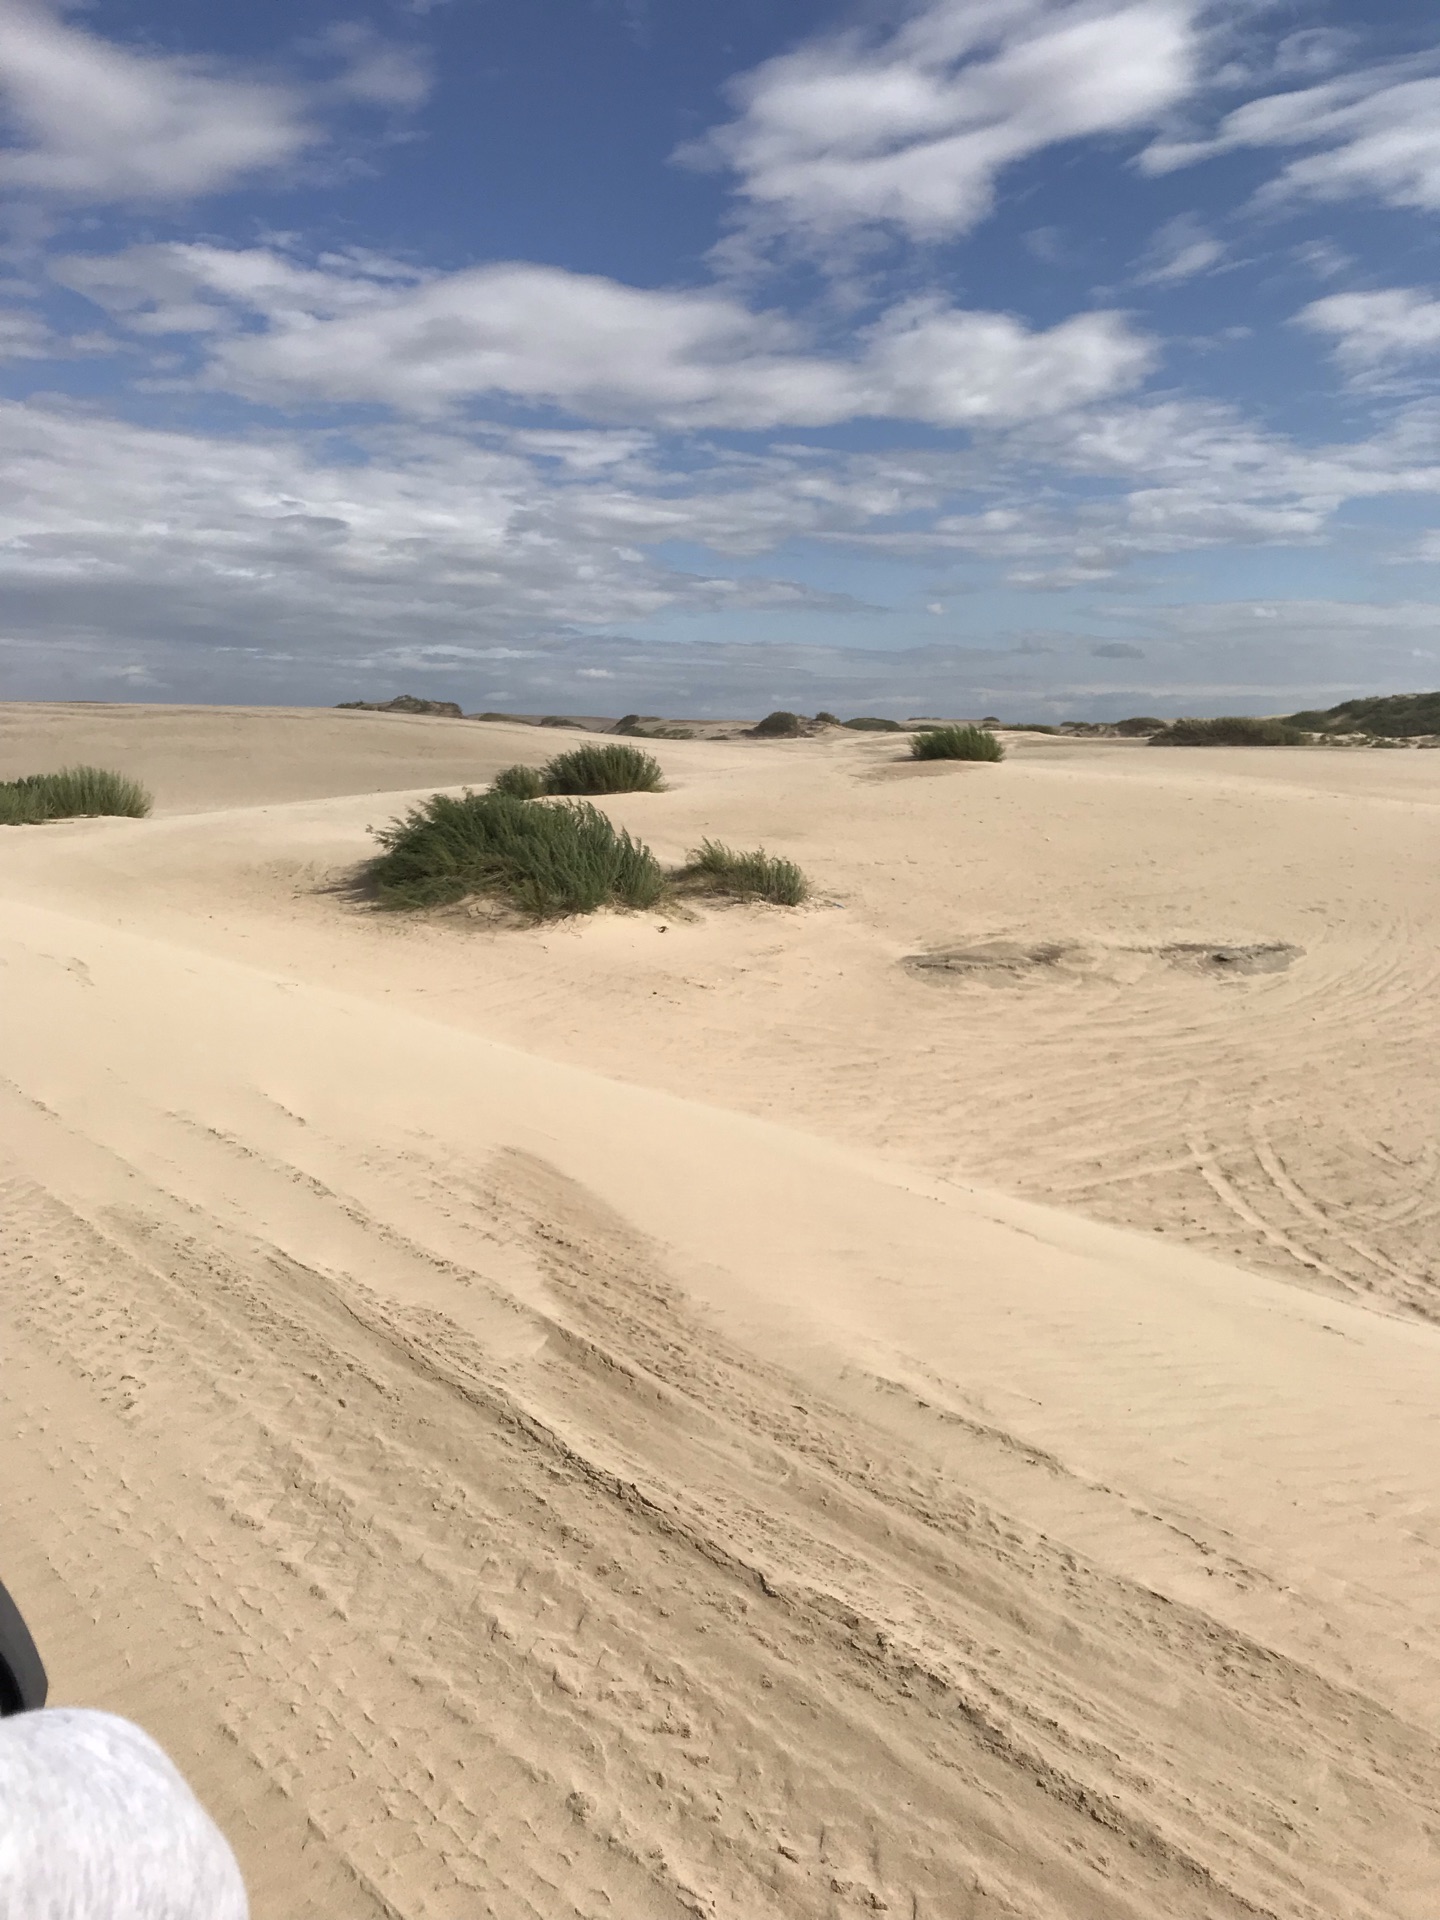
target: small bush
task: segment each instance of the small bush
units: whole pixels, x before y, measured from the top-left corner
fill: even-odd
[[[761,899],[778,905],[797,906],[807,898],[810,890],[806,877],[794,862],[767,854],[762,848],[742,853],[707,838],[691,855],[690,863],[681,871],[680,878],[703,882],[708,890],[743,899]]]
[[[797,738],[803,730],[804,722],[800,715],[784,710],[774,710],[750,729],[752,736],[763,738]]]
[[[502,722],[511,720],[513,716],[494,710],[487,710],[470,717],[483,722]]]
[[[992,732],[983,727],[951,725],[927,729],[913,734],[911,742],[911,755],[918,760],[938,759],[995,762],[1003,760],[1005,748]]]
[[[628,745],[608,744],[585,746],[555,757],[542,770],[545,792],[554,795],[585,795],[660,791],[663,785],[662,770],[653,756]]]
[[[1292,746],[1308,744],[1306,732],[1279,719],[1244,716],[1223,716],[1209,719],[1181,718],[1151,738],[1151,746],[1195,746],[1218,745],[1254,746]]]
[[[584,801],[555,807],[532,805],[511,795],[492,791],[455,798],[438,793],[376,833],[384,852],[371,865],[370,874],[382,905],[395,909],[446,905],[476,895],[496,895],[538,919],[595,911],[604,905],[643,908],[654,905],[665,888],[664,876],[652,852]]]
[[[862,716],[840,723],[848,729],[866,731],[901,732],[905,730],[900,723],[892,719],[870,716]]]
[[[538,799],[546,791],[545,780],[540,770],[525,764],[516,764],[502,770],[496,776],[492,784],[492,791],[522,800]]]
[[[822,709],[815,716],[815,724],[822,725],[837,726],[841,724],[836,715]]]
[[[65,818],[110,816],[138,818],[150,813],[151,795],[138,782],[110,770],[78,765],[56,772],[25,776],[11,782],[0,782],[0,824],[36,824]]]
[[[1115,730],[1119,735],[1126,737],[1135,737],[1152,735],[1165,731],[1168,723],[1161,719],[1151,716],[1133,716],[1117,722]]]

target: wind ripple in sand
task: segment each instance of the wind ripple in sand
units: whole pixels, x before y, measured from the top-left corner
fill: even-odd
[[[20,1431],[9,1485],[53,1579],[102,1620],[142,1607],[151,1692],[223,1750],[206,1783],[252,1871],[259,1914],[436,1915],[690,1914],[1151,1915],[1421,1916],[1404,1884],[1440,1786],[1434,1745],[1371,1698],[1097,1567],[989,1508],[781,1369],[736,1349],[689,1311],[652,1247],[541,1160],[506,1152],[465,1179],[419,1149],[350,1167],[364,1204],[309,1172],[318,1154],[354,1152],[306,1134],[304,1162],[172,1114],[176,1161],[202,1153],[235,1190],[304,1213],[308,1231],[385,1238],[401,1292],[407,1266],[465,1294],[478,1339],[447,1314],[334,1281],[133,1167],[101,1169],[82,1142],[90,1184],[123,1177],[124,1203],[68,1203],[16,1170],[5,1177],[8,1416]],[[444,1204],[475,1262],[443,1259],[385,1221],[390,1188]],[[66,1165],[77,1148],[58,1118],[30,1108],[28,1151]],[[1380,1822],[1389,1870],[1369,1848]],[[298,1814],[305,1846],[284,1846]]]

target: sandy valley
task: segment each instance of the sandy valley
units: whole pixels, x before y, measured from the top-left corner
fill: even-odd
[[[569,743],[533,728],[348,711],[0,707],[0,777],[79,760],[118,767],[154,788],[154,817],[0,829],[1,1572],[33,1622],[60,1698],[127,1712],[163,1739],[234,1840],[259,1920],[898,1915],[904,1920],[1435,1919],[1440,1902],[1440,1280],[1437,1219],[1440,753],[1153,748],[1129,741],[1016,740],[1003,766],[912,765],[887,735],[659,743],[669,787],[605,804],[669,861],[708,835],[793,856],[815,883],[801,910],[713,905],[506,929],[465,914],[381,916],[347,885],[379,825],[415,797]]]

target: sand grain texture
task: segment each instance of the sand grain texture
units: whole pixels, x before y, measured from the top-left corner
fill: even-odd
[[[706,833],[799,858],[818,890],[800,914],[736,907],[502,933],[464,918],[381,919],[337,886],[405,796],[553,750],[536,731],[379,715],[0,709],[0,773],[101,758],[153,784],[158,815],[0,834],[0,1165],[4,1568],[50,1659],[58,1696],[130,1712],[167,1744],[233,1837],[261,1920],[293,1916],[1048,1916],[1431,1920],[1439,1909],[1440,1337],[1433,1266],[1435,892],[1440,756],[1150,754],[1130,746],[1037,742],[1005,764],[911,779],[885,739],[660,744],[672,790],[606,804],[671,859]],[[1273,945],[1296,957],[1234,978],[1173,952]],[[991,947],[1006,965],[915,970],[913,955]]]

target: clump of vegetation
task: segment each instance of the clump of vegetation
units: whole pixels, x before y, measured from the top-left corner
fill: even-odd
[[[1309,731],[1329,733],[1368,733],[1376,736],[1398,738],[1440,734],[1440,692],[1358,698],[1343,702],[1329,709],[1304,711],[1287,716],[1288,724]]]
[[[820,725],[836,726],[842,724],[836,715],[825,710],[820,710],[815,716],[815,724]]]
[[[948,725],[926,729],[914,734],[911,741],[911,755],[918,760],[952,760],[998,762],[1004,758],[1005,749],[994,733],[984,727],[971,725]]]
[[[892,719],[872,716],[860,716],[841,723],[846,729],[866,731],[901,732],[905,730],[900,723]]]
[[[1150,736],[1166,731],[1168,723],[1156,717],[1148,716],[1132,716],[1116,723],[1115,730],[1117,734],[1127,737]]]
[[[558,715],[547,715],[540,718],[538,724],[543,727],[579,729],[583,727],[583,722],[568,716]]]
[[[1308,736],[1305,731],[1283,720],[1248,716],[1223,716],[1209,719],[1181,718],[1151,737],[1151,746],[1195,746],[1218,745],[1254,746],[1293,746],[1307,744]]]
[[[753,737],[766,738],[794,738],[800,736],[804,727],[803,717],[787,710],[774,710],[749,730]]]
[[[652,852],[585,801],[552,807],[532,805],[510,794],[491,791],[454,797],[437,793],[376,833],[383,851],[369,869],[380,902],[390,908],[416,908],[450,904],[475,896],[496,896],[536,919],[591,912],[605,905],[641,909],[655,905],[665,889],[665,878]]]
[[[37,824],[66,818],[111,816],[140,818],[149,813],[153,801],[145,788],[131,778],[109,770],[86,766],[76,766],[49,773],[30,775],[0,784],[0,825]]]
[[[584,795],[659,791],[663,786],[663,774],[659,763],[650,755],[637,748],[619,744],[585,745],[551,759],[541,771],[544,792],[553,795]]]
[[[682,881],[699,882],[706,890],[741,899],[760,899],[777,905],[798,906],[808,897],[810,889],[807,878],[795,862],[767,854],[763,848],[740,852],[708,838],[692,854],[689,863],[677,877]]]
[[[501,770],[496,776],[492,784],[492,791],[521,800],[538,799],[546,790],[544,777],[540,770],[525,764],[516,764]]]
[[[498,722],[509,721],[513,716],[494,710],[486,710],[470,717],[483,722]]]

